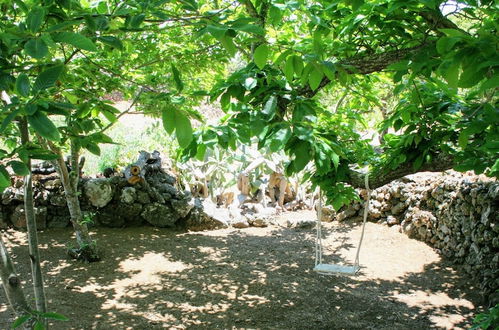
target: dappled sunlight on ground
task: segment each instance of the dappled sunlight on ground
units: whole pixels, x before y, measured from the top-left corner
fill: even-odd
[[[119,229],[97,229],[94,234],[105,253],[104,260],[97,263],[87,264],[65,259],[63,246],[71,234],[70,230],[39,233],[42,244],[55,247],[42,251],[50,309],[68,316],[71,322],[56,324],[57,329],[89,328],[102,329],[118,328],[145,329],[162,327],[175,329],[192,328],[223,328],[326,329],[357,328],[384,329],[465,328],[475,312],[477,298],[458,269],[446,264],[432,249],[389,228],[374,224],[368,224],[360,258],[362,267],[360,275],[355,277],[321,276],[313,272],[315,228],[298,230],[279,227],[218,230],[200,233],[182,233],[147,227]],[[360,224],[326,224],[324,229],[325,239],[324,262],[348,263],[353,261],[360,234]],[[25,234],[16,234],[16,241],[8,243],[16,256],[15,260],[22,275],[30,273],[26,245],[21,237]],[[7,321],[11,313],[0,302],[0,329]],[[312,213],[306,212],[300,215],[309,218]]]

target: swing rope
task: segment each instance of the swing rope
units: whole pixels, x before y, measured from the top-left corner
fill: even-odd
[[[322,214],[322,192],[319,187],[318,218],[316,228],[316,233],[315,256],[315,266],[322,264],[322,254],[323,250],[322,241],[322,228],[321,224]],[[360,239],[356,253],[354,264],[354,269],[358,269],[360,265],[360,259],[359,259],[361,247],[363,242],[365,232],[365,228],[369,211],[369,206],[371,194],[369,187],[369,177],[367,172],[365,175],[365,185],[367,196],[365,203],[363,218],[363,222]]]

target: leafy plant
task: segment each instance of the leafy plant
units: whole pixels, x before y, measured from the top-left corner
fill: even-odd
[[[484,330],[491,329],[493,330],[498,328],[499,326],[499,304],[496,304],[494,307],[490,308],[488,312],[478,314],[474,319],[472,328],[470,329],[480,329]]]
[[[88,226],[94,224],[94,218],[96,214],[95,212],[85,212],[83,215],[83,220],[81,221],[83,225],[84,224]]]
[[[47,320],[68,321],[69,319],[63,315],[53,312],[48,312],[42,313],[34,310],[26,313],[26,314],[19,317],[15,320],[11,326],[13,330],[14,329],[18,328],[24,325],[31,324],[34,330],[41,330],[46,329],[43,323]]]

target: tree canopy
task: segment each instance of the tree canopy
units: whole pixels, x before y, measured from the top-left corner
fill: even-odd
[[[309,179],[321,187],[337,209],[354,197],[353,187],[363,186],[363,174],[354,168],[369,165],[370,186],[377,187],[395,178],[420,170],[441,170],[452,168],[499,176],[499,111],[497,105],[498,67],[498,6],[494,1],[336,0],[318,2],[301,0],[196,1],[138,0],[121,1],[59,0],[27,1],[0,1],[3,18],[0,22],[0,86],[4,101],[0,116],[0,134],[6,139],[0,157],[6,160],[0,167],[0,189],[10,184],[6,166],[21,175],[26,174],[26,158],[52,159],[53,155],[36,142],[21,146],[14,123],[23,116],[40,139],[63,147],[68,144],[99,154],[99,144],[113,142],[104,131],[122,115],[104,96],[114,91],[121,92],[149,114],[163,117],[165,131],[175,134],[185,157],[203,158],[207,149],[215,145],[235,149],[237,142],[254,143],[273,152],[284,150],[291,158],[285,169],[288,175],[301,171],[312,161],[314,167]],[[217,126],[203,126],[193,132],[191,121],[204,119],[195,106],[207,99],[218,103],[226,114]],[[379,154],[360,132],[365,131],[370,113],[381,112],[385,118],[379,129],[384,132]]]

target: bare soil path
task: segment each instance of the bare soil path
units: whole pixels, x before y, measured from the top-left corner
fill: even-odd
[[[456,329],[468,327],[479,298],[461,273],[444,262],[431,248],[388,227],[369,223],[360,259],[363,269],[358,277],[323,276],[313,273],[315,229],[290,229],[277,226],[265,228],[231,229],[192,233],[182,233],[148,227],[117,229],[97,228],[94,234],[101,248],[106,251],[104,260],[97,263],[85,264],[65,258],[65,246],[72,234],[71,229],[42,231],[39,236],[50,310],[66,315],[71,321],[53,324],[52,329],[216,329]],[[325,262],[344,262],[353,260],[360,233],[360,225],[332,223],[324,227]],[[24,233],[9,231],[6,235],[19,272],[26,281],[24,290],[32,297],[26,238]],[[7,329],[13,318],[0,289],[0,329]],[[286,213],[283,218],[313,218],[315,213],[303,211],[296,213]]]

